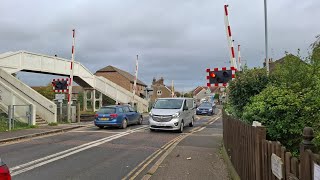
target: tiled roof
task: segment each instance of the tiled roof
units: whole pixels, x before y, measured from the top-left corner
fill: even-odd
[[[131,82],[134,82],[134,78],[136,78],[134,76],[127,72],[117,68],[113,66],[109,65],[110,66],[107,66],[97,71],[98,72],[102,73],[105,72],[117,72],[126,78]],[[137,84],[147,87],[147,85],[140,80],[138,78],[137,83]]]

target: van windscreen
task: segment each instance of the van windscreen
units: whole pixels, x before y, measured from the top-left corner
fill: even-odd
[[[155,102],[157,103],[155,103],[153,108],[156,109],[179,109],[181,108],[183,103],[183,99],[160,99]]]

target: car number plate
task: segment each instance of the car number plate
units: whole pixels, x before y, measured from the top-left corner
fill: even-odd
[[[101,120],[109,120],[109,118],[101,118]]]
[[[160,123],[159,126],[166,126],[166,124],[164,123]]]

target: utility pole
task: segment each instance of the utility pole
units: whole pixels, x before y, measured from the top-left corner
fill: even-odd
[[[73,68],[74,64],[74,59],[75,43],[75,29],[73,29],[72,32],[73,32],[72,35],[73,36],[72,39],[72,54],[70,68],[70,76],[68,97],[68,110],[67,112],[68,122],[71,122],[71,112],[72,96],[72,88],[73,80],[74,66]]]
[[[267,75],[269,75],[269,65],[268,50],[268,35],[267,20],[267,0],[264,0],[264,7],[265,23],[265,55],[266,55],[265,59],[266,65]]]

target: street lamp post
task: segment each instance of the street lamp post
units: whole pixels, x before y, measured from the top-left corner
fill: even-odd
[[[267,75],[269,75],[269,65],[268,50],[268,35],[267,20],[267,0],[264,0],[264,7],[265,23],[265,54],[266,52],[265,56],[266,55],[265,59],[266,65]]]

